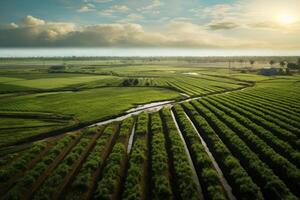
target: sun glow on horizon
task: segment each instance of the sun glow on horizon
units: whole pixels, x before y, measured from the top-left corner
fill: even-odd
[[[296,19],[293,15],[285,13],[283,14],[282,14],[278,16],[278,20],[281,24],[288,25],[293,24],[296,20]]]

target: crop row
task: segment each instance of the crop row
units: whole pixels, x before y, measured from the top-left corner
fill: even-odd
[[[188,86],[189,87],[194,88],[198,91],[198,95],[201,94],[205,93],[214,92],[217,90],[215,89],[211,89],[213,88],[208,89],[207,86],[205,88],[205,84],[199,84],[199,79],[195,79],[188,77],[183,77],[185,78],[181,77],[176,77],[175,80],[176,80],[181,84],[179,85],[183,85],[183,84]]]
[[[134,119],[132,118],[126,118],[122,123],[119,135],[116,143],[113,148],[111,153],[108,158],[106,162],[107,163],[103,170],[102,177],[99,182],[95,194],[95,199],[116,199],[119,197],[120,189],[121,182],[124,174],[127,157],[126,146],[127,148],[128,141],[133,123]]]
[[[184,103],[183,106],[187,113],[191,118],[195,124],[197,128],[208,145],[215,158],[222,170],[226,178],[231,186],[236,197],[243,199],[263,199],[260,189],[257,186],[252,180],[248,174],[241,165],[239,161],[233,156],[229,150],[224,144],[205,119],[196,111],[192,105],[188,103]],[[175,106],[176,110],[182,110],[179,112],[184,112],[180,106]]]
[[[225,112],[226,114],[234,118],[240,123],[252,131],[261,138],[269,145],[274,148],[274,150],[283,155],[289,160],[294,163],[297,167],[300,167],[300,153],[294,149],[286,142],[285,141],[278,138],[271,132],[267,130],[248,119],[246,112],[244,117],[243,115],[242,115],[235,111],[235,110],[228,108],[229,105],[224,101],[222,101],[217,98],[212,97],[207,99],[208,102]]]
[[[34,199],[52,199],[53,194],[55,193],[58,187],[62,182],[64,178],[69,172],[71,170],[74,163],[77,159],[79,159],[82,153],[90,141],[91,141],[91,137],[88,138],[84,137],[79,142],[70,152],[63,160],[58,166],[46,179],[37,192],[34,196]]]
[[[238,137],[242,139],[249,147],[252,151],[256,153],[260,158],[264,162],[289,186],[291,190],[297,193],[298,189],[300,186],[300,172],[295,165],[291,164],[287,159],[278,154],[267,144],[263,141],[251,131],[240,124],[233,118],[227,115],[227,114],[206,102],[201,100],[201,104],[210,110],[211,114],[212,113],[228,127],[234,131]]]
[[[276,109],[280,110],[284,112],[289,112],[289,113],[298,117],[300,117],[299,112],[299,108],[296,108],[292,105],[296,102],[289,103],[291,102],[287,103],[286,103],[281,100],[276,99],[279,97],[272,97],[268,95],[259,93],[257,90],[255,93],[249,93],[244,92],[243,94],[248,96],[251,98],[258,99],[263,103],[268,105],[268,104],[275,108]]]
[[[20,172],[26,169],[27,166],[29,162],[35,158],[40,153],[46,148],[47,144],[45,141],[41,141],[43,142],[37,142],[32,145],[32,147],[26,151],[26,153],[19,158],[14,162],[4,168],[3,167],[0,171],[0,184],[4,184],[5,183],[15,175]]]
[[[278,90],[271,91],[275,94],[267,94],[258,90],[249,90],[238,93],[233,93],[230,95],[242,95],[247,98],[266,105],[270,105],[274,112],[279,110],[284,112],[285,110],[289,113],[295,114],[298,118],[300,115],[298,112],[300,108],[295,104],[298,104],[297,98],[292,100],[292,95],[289,93],[285,95],[289,98],[289,102],[285,102],[284,103],[283,98],[287,98],[286,97],[281,94],[280,93],[279,95]],[[296,94],[294,91],[294,95]]]
[[[260,109],[259,107],[261,106],[257,106],[253,108],[253,104],[244,102],[244,98],[243,95],[240,99],[242,100],[237,100],[239,99],[235,96],[231,97],[230,95],[222,96],[222,97],[226,97],[230,103],[231,103],[238,106],[245,111],[251,112],[251,113],[256,115],[260,117],[273,124],[275,124],[280,128],[286,129],[290,134],[297,136],[297,133],[299,137],[300,135],[300,130],[295,127],[288,124],[277,118],[275,118],[270,115],[266,113],[264,109],[262,110],[258,110]]]
[[[87,196],[88,191],[92,190],[95,173],[103,164],[103,157],[104,151],[108,148],[109,142],[113,136],[114,132],[114,126],[112,125],[107,126],[100,136],[100,138],[98,138],[94,147],[91,151],[89,155],[86,159],[70,187],[70,188],[66,196],[66,199],[85,199],[83,198]]]
[[[152,137],[151,146],[151,159],[152,163],[151,167],[152,171],[151,170],[152,184],[152,198],[155,199],[172,199],[172,192],[169,175],[168,158],[168,157],[165,144],[166,144],[164,136],[162,127],[162,123],[158,112],[157,112],[151,115],[151,133]]]
[[[147,179],[148,162],[149,162],[147,157],[148,153],[148,147],[147,149],[149,137],[148,132],[148,115],[145,113],[141,113],[138,117],[137,124],[134,137],[134,142],[130,154],[129,162],[128,166],[127,175],[125,182],[124,190],[123,195],[123,199],[133,200],[136,199],[145,199],[147,191],[146,186],[148,180]]]
[[[298,122],[300,119],[295,116],[293,116],[293,120],[291,117],[292,116],[283,111],[281,111],[277,109],[272,108],[272,103],[268,104],[264,104],[260,102],[260,101],[253,98],[250,98],[245,95],[242,94],[244,93],[238,94],[239,93],[235,94],[225,95],[223,96],[229,97],[233,97],[232,100],[234,100],[238,102],[248,106],[248,107],[256,109],[269,115],[280,120],[286,124],[290,125],[292,127],[297,127],[298,129],[300,128],[300,124]]]
[[[197,191],[197,186],[193,178],[194,174],[190,165],[189,160],[184,143],[180,136],[175,123],[172,117],[171,113],[169,109],[162,109],[161,114],[162,118],[165,129],[166,134],[166,138],[169,142],[169,150],[170,154],[169,155],[172,162],[172,169],[174,172],[174,176],[172,181],[174,182],[176,191],[175,195],[179,195],[181,199],[188,199],[195,200],[199,199],[200,195],[198,189]]]
[[[239,159],[243,166],[251,175],[256,183],[261,186],[262,191],[267,199],[296,199],[296,197],[292,194],[288,188],[273,172],[267,165],[260,160],[256,154],[252,152],[250,148],[229,128],[211,112],[205,107],[198,102],[194,101],[193,104],[199,113],[205,117],[205,118],[214,129],[218,135],[224,142],[228,147]],[[275,193],[274,191],[280,191],[279,193]]]
[[[226,106],[238,112],[243,115],[246,115],[247,117],[248,118],[257,124],[270,131],[274,134],[279,138],[286,141],[290,144],[297,149],[300,149],[300,141],[295,134],[293,134],[290,132],[286,131],[286,130],[281,128],[277,125],[251,112],[248,111],[246,111],[250,109],[245,109],[240,105],[235,105],[236,103],[232,101],[229,102],[229,101],[221,96],[218,96],[219,99],[226,103]]]
[[[190,150],[197,173],[203,189],[205,193],[203,194],[209,199],[227,199],[225,194],[218,174],[214,167],[212,162],[210,158],[205,150],[197,133],[192,126],[192,125],[186,117],[182,109],[179,105],[175,105],[174,109],[179,126],[184,137]],[[164,115],[168,120],[169,128],[169,133],[171,140],[172,146],[172,150],[174,157],[174,161],[177,165],[177,170],[179,171],[180,179],[178,180],[183,182],[179,185],[187,186],[187,188],[181,188],[187,192],[180,191],[187,195],[182,198],[184,199],[199,199],[199,196],[196,191],[192,192],[191,191],[195,190],[195,186],[189,184],[193,183],[192,176],[189,171],[191,170],[185,154],[185,150],[181,139],[176,130],[175,124],[172,122],[172,118],[170,114],[166,110]]]
[[[5,199],[22,199],[23,195],[31,190],[33,186],[40,176],[48,169],[50,165],[54,163],[56,158],[63,152],[65,148],[68,148],[68,145],[77,138],[78,138],[78,135],[68,134],[70,135],[65,136],[56,143],[54,147],[50,149],[46,156],[42,158],[42,160],[35,165],[30,171],[26,172],[25,176],[18,180],[17,184],[8,192]]]
[[[182,84],[175,81],[172,81],[168,84],[176,88],[182,92],[183,92],[191,96],[192,96],[196,95],[200,93],[200,91],[196,91],[191,88],[189,88],[186,86]]]
[[[296,92],[295,94],[295,90],[285,91],[281,89],[280,94],[276,93],[278,90],[277,91],[273,89],[271,90],[257,90],[255,94],[261,95],[265,98],[278,103],[282,103],[286,105],[290,105],[293,107],[291,108],[299,109],[300,107],[297,103],[298,98],[299,100],[299,95],[298,97]],[[293,93],[293,95],[289,95],[292,93]]]
[[[128,140],[131,133],[132,127],[133,129],[134,118],[130,117],[130,118],[125,119],[122,123],[120,130],[118,141],[122,143],[126,146],[127,146]]]
[[[98,183],[94,196],[95,199],[114,199],[113,196],[117,194],[117,190],[121,182],[122,164],[125,157],[124,156],[126,153],[126,149],[123,143],[116,143],[113,148],[112,151],[107,160],[107,164],[104,169],[103,172],[103,176],[101,180]]]
[[[290,105],[278,104],[276,102],[264,99],[263,95],[262,97],[251,96],[255,94],[249,94],[245,92],[243,92],[243,97],[248,99],[252,102],[258,103],[258,104],[266,107],[273,112],[281,114],[289,119],[291,119],[296,122],[299,121],[300,115],[299,116],[299,109],[297,109],[298,111],[292,110],[291,109]],[[233,95],[232,93],[231,95]]]

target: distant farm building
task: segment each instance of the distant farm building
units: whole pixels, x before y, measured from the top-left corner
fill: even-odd
[[[291,70],[300,70],[300,64],[292,63],[288,63],[287,66],[288,69]]]
[[[49,68],[49,72],[61,72],[65,70],[66,68],[66,66],[64,65],[54,65]]]
[[[264,68],[260,70],[260,74],[266,76],[275,76],[280,74],[281,72],[281,70],[277,68]]]

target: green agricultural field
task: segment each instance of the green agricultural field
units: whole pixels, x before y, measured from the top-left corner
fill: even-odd
[[[14,124],[14,126],[7,129],[8,124],[6,124],[7,119],[3,118],[0,119],[0,135],[2,144],[10,143],[16,141],[47,131],[60,128],[64,125],[73,125],[77,123],[83,123],[100,121],[102,119],[117,115],[139,104],[143,104],[159,100],[166,100],[175,99],[181,96],[177,92],[161,88],[147,88],[143,87],[135,88],[121,87],[123,88],[111,87],[108,88],[92,89],[76,92],[65,92],[43,93],[13,96],[0,99],[0,115],[2,111],[8,113],[13,112],[15,118],[10,118],[10,122]],[[27,126],[35,126],[28,119],[24,120],[24,126],[19,126],[18,129],[14,128],[15,124],[22,120],[22,113],[41,112],[51,114],[60,114],[71,118],[60,125],[52,126],[45,124],[43,126],[34,128],[27,128]],[[9,139],[4,139],[8,136],[9,134]],[[21,119],[17,119],[19,115]]]
[[[60,64],[60,59],[42,59],[8,60],[0,63],[0,199],[63,199],[67,200],[82,199],[156,199],[207,200],[300,199],[300,76],[296,73],[292,75],[262,76],[255,67],[227,68],[227,62],[196,62],[180,60],[167,60],[127,59],[102,59],[64,60],[65,66],[56,72],[50,70],[52,66]],[[141,107],[151,103],[165,103],[150,108]],[[133,108],[141,109],[131,114],[125,112]]]
[[[117,77],[96,75],[74,74],[46,74],[42,74],[38,74],[16,75],[10,75],[11,77],[4,76],[0,77],[1,82],[0,83],[0,92],[4,93],[5,92],[20,91],[25,90],[23,91],[30,90],[48,90],[53,89],[73,87],[77,87],[82,86],[88,83],[98,85],[104,85],[109,84],[113,79],[115,82],[119,79]]]
[[[181,66],[173,64],[167,65],[148,65],[143,62],[135,64],[122,63],[116,60],[99,62],[86,60],[78,61],[64,61],[64,65],[59,64],[60,60],[46,60],[31,59],[22,61],[18,60],[3,61],[0,66],[0,114],[4,112],[13,113],[10,119],[10,123],[17,124],[21,121],[24,120],[23,125],[9,127],[5,126],[7,120],[3,118],[0,119],[4,127],[0,129],[1,137],[5,137],[9,136],[5,141],[1,141],[1,145],[10,144],[45,133],[51,132],[68,127],[74,127],[82,123],[86,124],[98,121],[121,114],[127,110],[140,104],[144,104],[157,101],[172,100],[178,101],[185,98],[193,96],[193,97],[230,90],[234,90],[249,86],[249,82],[226,76],[220,76],[226,69],[219,68],[217,63],[216,68],[200,67],[185,64]],[[67,117],[62,121],[48,124],[48,120],[40,116],[33,115],[23,120],[23,114],[26,113],[38,112],[53,114],[57,114]],[[32,120],[42,120],[43,125],[36,127],[31,126]],[[59,66],[55,68],[53,72],[53,66]]]
[[[82,84],[94,81],[105,81],[105,79],[109,79],[112,77],[106,76],[85,76],[81,77],[73,77],[53,78],[42,78],[38,79],[26,80],[9,81],[9,85],[21,86],[38,89],[50,89],[64,87],[77,84]],[[3,82],[6,83],[8,82]]]
[[[43,93],[8,97],[0,100],[0,110],[24,112],[36,112],[57,113],[72,116],[78,120],[87,120],[100,119],[108,116],[112,116],[131,108],[135,105],[142,104],[159,100],[164,100],[175,99],[179,97],[179,94],[173,91],[157,88],[148,88],[142,87],[132,88],[124,87],[120,88],[114,87],[106,87],[108,88],[93,89],[76,92],[45,93]]]

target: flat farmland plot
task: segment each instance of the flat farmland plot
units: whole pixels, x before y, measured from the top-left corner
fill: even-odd
[[[300,198],[300,75],[267,77],[259,75],[252,70],[248,73],[238,73],[237,69],[232,70],[225,68],[200,68],[195,62],[191,67],[138,64],[130,65],[120,59],[113,64],[109,62],[90,62],[96,65],[81,65],[71,66],[65,73],[37,75],[28,76],[24,74],[6,75],[0,84],[6,84],[31,88],[35,90],[13,91],[0,95],[0,193],[0,199],[8,200],[17,199],[40,199],[87,200],[91,199],[130,200],[296,200]],[[147,107],[150,102],[171,101],[158,106]],[[50,130],[58,131],[53,134],[44,134]],[[125,112],[136,107],[137,111]],[[226,63],[216,63],[220,67]],[[72,127],[71,131],[63,129]],[[96,73],[91,75],[83,73]]]

